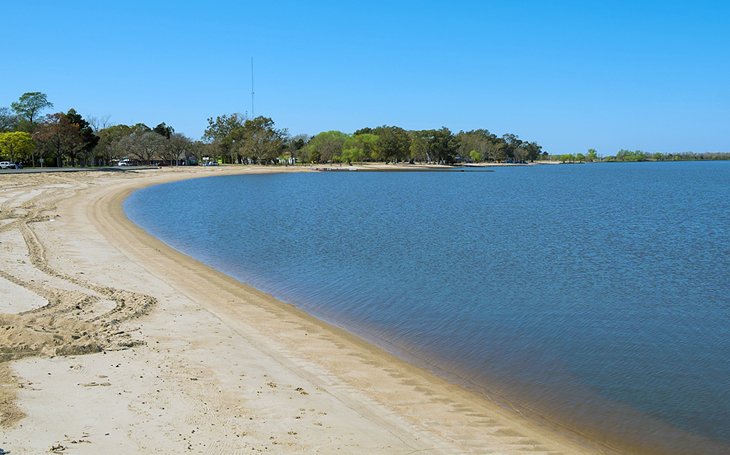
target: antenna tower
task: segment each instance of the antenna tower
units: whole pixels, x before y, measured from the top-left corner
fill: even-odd
[[[255,118],[254,103],[254,74],[253,57],[251,57],[251,108],[252,118]]]

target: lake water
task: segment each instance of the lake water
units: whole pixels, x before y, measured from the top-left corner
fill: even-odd
[[[623,450],[665,453],[730,453],[730,162],[692,162],[571,165],[499,168],[492,172],[361,173],[357,172],[234,176],[195,179],[138,190],[124,204],[130,219],[171,246],[329,322],[348,329],[394,353],[490,397]]]

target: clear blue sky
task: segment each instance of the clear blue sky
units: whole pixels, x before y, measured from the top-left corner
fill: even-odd
[[[724,1],[432,1],[201,1],[197,2],[99,1],[58,2],[46,1],[2,2],[3,55],[0,61],[0,106],[7,106],[26,91],[43,91],[60,111],[74,107],[84,116],[109,117],[110,123],[145,123],[151,126],[163,121],[193,138],[201,137],[207,117],[251,110],[251,56],[255,66],[255,113],[272,117],[278,126],[297,134],[335,129],[350,132],[361,127],[389,124],[411,129],[450,127],[453,131],[485,128],[500,135],[509,132],[540,143],[551,153],[578,152],[593,147],[606,156],[622,148],[650,151],[730,151],[730,2]]]

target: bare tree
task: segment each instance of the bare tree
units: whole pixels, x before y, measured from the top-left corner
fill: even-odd
[[[142,132],[134,132],[120,140],[119,146],[121,147],[134,157],[147,164],[151,163],[155,158],[160,158],[165,146],[166,139],[158,134],[151,131],[146,131]]]

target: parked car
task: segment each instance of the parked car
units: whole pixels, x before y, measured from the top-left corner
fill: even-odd
[[[0,161],[0,169],[6,169],[15,168],[15,164],[9,161]]]

